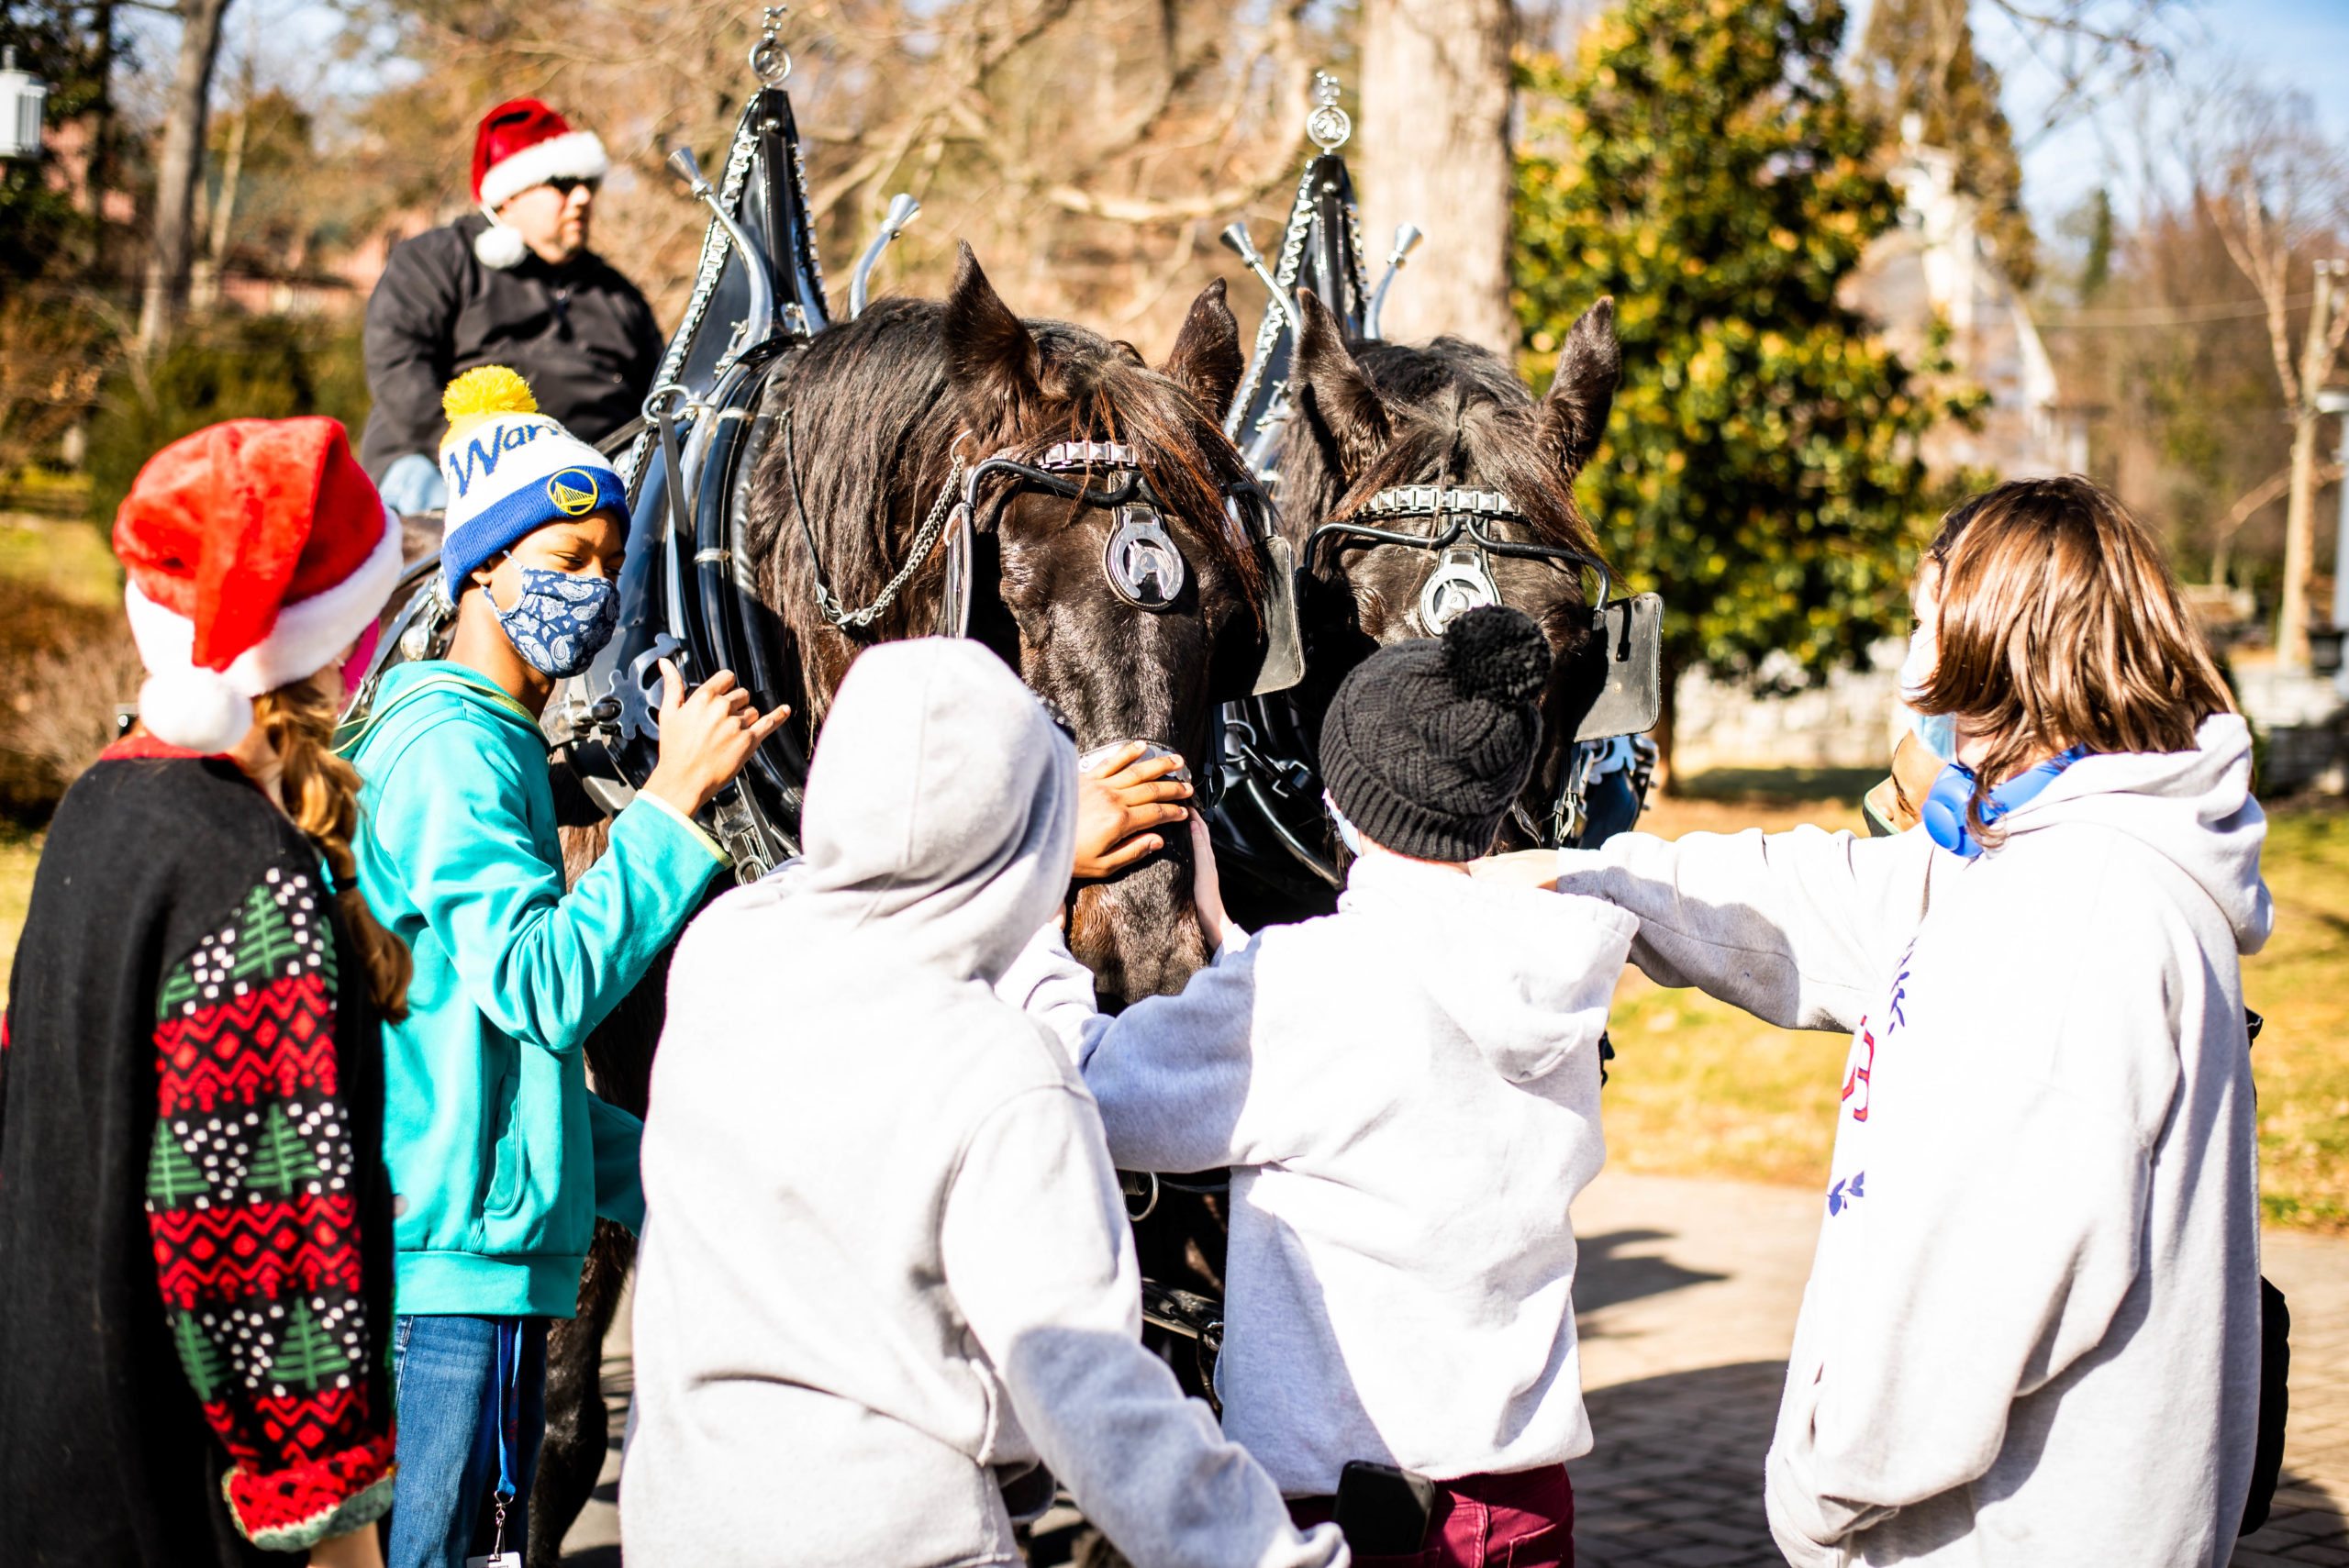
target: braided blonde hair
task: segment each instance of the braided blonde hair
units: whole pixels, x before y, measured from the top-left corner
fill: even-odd
[[[331,750],[337,706],[311,677],[278,688],[253,700],[255,718],[282,763],[280,793],[286,814],[315,842],[334,876],[339,907],[364,969],[373,1000],[387,1018],[396,1022],[406,1017],[406,993],[413,973],[413,958],[406,943],[378,921],[358,888],[356,862],[350,840],[358,825],[361,779],[355,768]]]

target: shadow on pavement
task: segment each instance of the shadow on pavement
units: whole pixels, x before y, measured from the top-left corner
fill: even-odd
[[[1621,1255],[1626,1248],[1676,1239],[1674,1232],[1652,1229],[1625,1229],[1578,1238],[1578,1258],[1574,1284],[1574,1298],[1577,1316],[1621,1303],[1662,1295],[1694,1284],[1723,1280],[1724,1274],[1691,1270],[1663,1257]]]
[[[1773,1568],[1784,1561],[1770,1540],[1763,1507],[1763,1472],[1785,1373],[1785,1362],[1770,1360],[1677,1373],[1589,1391],[1585,1396],[1595,1451],[1567,1466],[1575,1491],[1576,1562],[1580,1568],[1646,1568],[1654,1564],[1703,1564],[1708,1568]]]
[[[2295,1475],[2288,1467],[2281,1476],[2268,1519],[2260,1530],[2241,1540],[2232,1562],[2235,1568],[2303,1568],[2311,1563],[2335,1564],[2349,1561],[2349,1520],[2341,1503],[2315,1482]]]

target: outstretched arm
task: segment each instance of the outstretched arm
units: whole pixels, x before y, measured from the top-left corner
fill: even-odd
[[[381,773],[369,831],[406,884],[414,905],[446,948],[472,1002],[505,1033],[556,1052],[572,1051],[631,988],[698,906],[703,889],[723,862],[720,852],[681,814],[651,794],[643,794],[615,818],[607,852],[566,893],[560,865],[540,855],[522,804],[527,795],[517,759],[496,740],[483,741],[479,726],[497,721],[461,714],[421,729]]]
[[[1332,1526],[1300,1536],[1271,1480],[1240,1446],[1223,1438],[1205,1405],[1185,1398],[1166,1365],[1140,1344],[1140,1278],[1122,1203],[1091,1105],[1072,1085],[1028,1090],[990,1115],[972,1140],[947,1204],[941,1234],[947,1281],[972,1331],[1004,1379],[1022,1427],[1091,1519],[1133,1561],[1178,1568],[1312,1568],[1346,1562],[1344,1545]]]
[[[1849,1030],[1871,1005],[1923,913],[1932,846],[1920,834],[1869,840],[1804,826],[1787,833],[1690,834],[1672,842],[1637,832],[1620,835],[1595,851],[1558,851],[1556,890],[1601,897],[1638,916],[1641,925],[1630,956],[1649,977],[1666,986],[1695,986],[1784,1028]]]

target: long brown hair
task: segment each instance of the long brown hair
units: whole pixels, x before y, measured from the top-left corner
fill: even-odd
[[[2235,705],[2186,607],[2159,546],[2117,499],[2084,477],[2011,481],[1980,496],[1947,553],[1940,594],[1936,669],[1913,705],[1920,713],[1953,716],[1969,731],[1993,738],[1977,773],[1968,814],[1976,837],[1984,837],[1981,811],[1988,792],[2034,757],[2081,746],[2090,752],[2190,751],[2201,721]]]
[[[358,889],[356,863],[350,840],[358,825],[361,779],[356,770],[330,749],[337,716],[335,705],[310,677],[268,692],[253,701],[255,717],[282,762],[280,792],[286,812],[317,847],[335,878],[338,906],[364,969],[373,1000],[387,1018],[397,1022],[406,1016],[406,993],[414,971],[407,944],[378,921]]]

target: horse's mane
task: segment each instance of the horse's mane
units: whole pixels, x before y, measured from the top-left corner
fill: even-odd
[[[1350,486],[1305,417],[1289,419],[1278,455],[1284,513],[1301,531],[1326,521],[1383,489],[1408,484],[1476,483],[1508,494],[1539,541],[1597,553],[1595,539],[1574,501],[1573,475],[1564,473],[1538,429],[1539,406],[1510,365],[1492,351],[1457,338],[1441,337],[1422,346],[1353,340],[1347,347],[1390,413],[1394,439]]]
[[[961,408],[950,381],[943,302],[890,297],[818,335],[774,381],[767,406],[790,407],[796,474],[785,473],[785,444],[778,431],[761,461],[748,531],[763,595],[797,626],[813,580],[793,505],[795,488],[825,552],[824,565],[836,595],[851,608],[870,602],[895,573],[949,477],[956,439],[968,430],[1001,428],[1003,410]],[[1115,440],[1132,443],[1171,520],[1186,519],[1253,603],[1261,594],[1257,552],[1224,515],[1223,489],[1246,475],[1241,459],[1187,391],[1143,363],[1131,348],[1070,323],[1032,320],[1023,323],[1040,350],[1041,417],[1030,417],[1012,442],[1017,455],[1032,462],[1055,440]],[[915,576],[905,596],[927,606],[942,573],[942,553]],[[920,634],[927,619],[907,610],[901,606],[874,628],[883,637]],[[965,462],[974,464],[995,450],[963,439]]]

